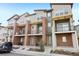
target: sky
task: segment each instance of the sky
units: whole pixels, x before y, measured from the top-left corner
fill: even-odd
[[[27,12],[32,13],[33,13],[33,10],[38,9],[50,9],[50,4],[48,3],[0,3],[0,23],[2,23],[2,25],[6,26],[8,24],[7,19],[8,19],[14,15],[15,14],[21,15],[22,14]],[[75,20],[74,24],[76,25],[79,24],[78,19],[79,21],[79,10],[78,12],[79,8],[79,4],[78,3],[74,3],[73,6],[73,10],[72,8],[73,14],[73,19]]]
[[[73,16],[74,24],[77,25],[79,24],[78,19],[79,21],[79,3],[75,3],[74,5],[73,3],[73,10],[72,8]]]

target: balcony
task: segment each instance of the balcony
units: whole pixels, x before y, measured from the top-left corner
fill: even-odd
[[[51,17],[54,19],[52,20],[60,20],[63,19],[61,20],[69,18],[73,15],[71,14],[66,14],[68,15],[63,15]]]
[[[14,36],[24,36],[25,34],[25,30],[20,30],[14,34],[16,35]]]
[[[37,20],[31,21],[31,24],[37,24],[42,23],[42,18],[41,20]]]
[[[42,36],[44,34],[40,33],[42,34],[28,34],[28,36]]]
[[[39,36],[43,35],[42,32],[43,31],[37,31],[39,30],[35,31],[37,30],[31,30],[31,33],[28,34],[28,36]]]
[[[12,21],[8,22],[9,27],[10,26],[13,26],[15,23],[15,21]]]
[[[42,31],[31,31],[30,35],[31,34],[42,34]]]
[[[65,9],[60,9],[58,10],[54,13],[52,18],[55,20],[57,20],[69,18],[72,16],[72,11],[64,8]]]
[[[8,26],[7,27],[12,29],[14,25],[15,24],[8,24]]]
[[[64,26],[62,27],[58,27],[54,29],[56,29],[55,32],[65,32],[69,31],[73,31],[75,30],[70,28],[74,26]]]

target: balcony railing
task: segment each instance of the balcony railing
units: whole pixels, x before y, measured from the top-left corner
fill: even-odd
[[[56,26],[55,31],[58,32],[70,31],[75,30],[73,28],[71,29],[72,26],[66,26],[62,27],[57,27]]]
[[[30,35],[31,34],[42,34],[42,31],[37,31],[37,32],[35,31],[31,31]]]
[[[25,31],[23,30],[21,30],[15,33],[17,35],[25,34]]]
[[[15,24],[13,23],[8,23],[9,26],[13,26]]]

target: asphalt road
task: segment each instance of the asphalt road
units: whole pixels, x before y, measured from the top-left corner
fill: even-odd
[[[2,53],[4,54],[0,54],[0,56],[30,56],[28,55],[19,54],[13,53]]]

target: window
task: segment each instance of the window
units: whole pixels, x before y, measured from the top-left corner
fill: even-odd
[[[48,17],[51,17],[51,12],[49,12],[48,15]]]
[[[42,24],[39,24],[38,27],[38,33],[42,33]]]
[[[51,23],[48,23],[48,27],[51,27]]]
[[[61,12],[60,15],[63,15],[63,12]]]
[[[48,45],[51,46],[52,44],[52,37],[50,36],[48,36]]]
[[[66,36],[63,36],[62,38],[62,42],[67,42]]]
[[[68,22],[63,22],[65,23],[58,23],[57,26],[57,31],[68,31],[69,30],[69,26]]]
[[[39,32],[42,32],[42,26],[39,27]]]
[[[57,16],[59,16],[59,13],[54,14]]]
[[[68,14],[68,11],[65,11],[65,14]]]
[[[58,9],[54,14],[54,16],[58,16],[66,14],[68,14],[69,10],[65,8],[60,8],[62,9]]]
[[[37,17],[37,21],[38,20],[42,19],[42,15],[41,17],[38,13]]]

